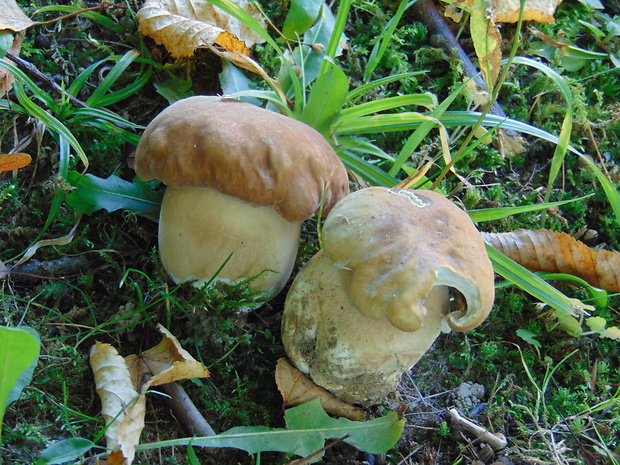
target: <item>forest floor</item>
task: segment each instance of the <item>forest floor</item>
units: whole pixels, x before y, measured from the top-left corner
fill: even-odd
[[[0,442],[0,464],[33,464],[50,444],[72,437],[87,438],[104,447],[102,413],[88,359],[94,341],[113,344],[122,355],[136,354],[158,343],[161,336],[154,326],[160,322],[176,336],[183,347],[211,370],[211,378],[183,381],[182,386],[217,433],[236,426],[284,427],[282,400],[273,376],[277,359],[286,356],[280,338],[281,316],[287,289],[258,309],[242,313],[246,295],[243,289],[229,289],[225,295],[172,283],[161,266],[157,249],[157,223],[147,217],[121,210],[80,214],[56,195],[68,186],[59,175],[62,148],[33,112],[3,110],[0,115],[1,153],[29,152],[34,162],[19,171],[0,174],[0,260],[10,269],[38,239],[53,240],[34,254],[29,265],[0,278],[0,314],[3,325],[33,327],[41,338],[41,354],[32,381],[6,410]],[[563,328],[555,314],[533,297],[498,277],[495,308],[486,323],[471,332],[442,334],[432,348],[402,381],[397,393],[370,411],[373,417],[404,408],[406,423],[402,438],[389,453],[373,456],[342,443],[329,448],[322,463],[339,464],[616,464],[620,462],[620,348],[618,341]],[[120,26],[115,31],[81,14],[45,24],[35,24],[26,31],[20,57],[32,66],[22,70],[57,102],[62,98],[41,76],[66,89],[88,65],[139,48],[164,68],[154,70],[145,84],[105,108],[137,126],[126,130],[138,138],[142,127],[169,104],[161,89],[181,95],[220,95],[221,58],[200,49],[193,58],[175,60],[164,48],[141,36],[132,17],[140,6],[132,1],[95,10]],[[608,56],[573,62],[542,45],[532,29],[525,28],[517,54],[546,62],[563,76],[573,93],[573,131],[570,142],[605,169],[617,190],[620,177],[620,73]],[[525,152],[511,157],[492,144],[479,146],[456,166],[467,181],[449,176],[438,187],[467,210],[530,205],[544,202],[554,144],[526,135]],[[549,210],[545,215],[536,210],[477,225],[482,232],[545,228],[569,233],[593,247],[620,250],[619,223],[597,180],[580,159],[569,152],[553,190],[552,201],[590,197]],[[424,73],[380,88],[366,99],[430,91],[441,103],[461,83],[463,64],[438,46],[436,37],[415,15],[415,4],[406,12],[376,73],[377,77],[417,71]],[[497,100],[509,117],[558,135],[566,112],[566,104],[546,75],[518,66],[510,72]],[[601,11],[574,0],[567,0],[559,6],[554,24],[534,24],[547,36],[584,49],[605,52],[618,46],[620,3],[610,0]],[[129,182],[136,176],[128,161],[136,147],[125,136],[106,127],[94,128],[59,112],[54,115],[65,123],[88,157],[90,174],[103,178],[114,175]],[[339,59],[353,89],[362,82],[363,68],[378,35],[383,31],[399,2],[355,1],[346,30],[348,46]],[[195,449],[196,459],[182,446],[138,452],[134,464],[194,463],[211,464],[286,463],[294,459],[275,452],[252,455],[231,449]],[[188,436],[160,396],[149,395],[142,444]],[[597,307],[592,311],[610,326],[620,325],[619,298],[612,293],[599,297],[567,281],[553,282],[567,295]],[[495,452],[471,434],[452,425],[448,411],[453,406],[489,431],[505,435],[508,447]],[[318,248],[316,217],[304,223],[300,252],[290,281]],[[411,168],[441,152],[440,136],[435,131],[412,157]],[[55,4],[46,0],[19,2],[24,12],[40,22],[63,15],[58,9],[36,14],[38,8]],[[376,134],[373,141],[389,154],[397,154],[408,133]],[[87,102],[115,62],[100,66],[76,97]],[[271,23],[280,27],[288,9],[287,2],[263,2]],[[277,61],[264,44],[251,52],[273,76],[277,74]],[[143,69],[137,60],[115,84],[116,89],[130,88]],[[465,26],[448,22],[474,63],[475,55]],[[515,25],[502,26],[504,54],[509,52]],[[471,103],[459,96],[450,109],[466,111]],[[452,149],[459,146],[463,133],[450,128]],[[71,170],[83,170],[80,158],[73,155],[68,163]],[[21,102],[12,90],[4,98],[13,103]],[[96,463],[88,455],[72,463]],[[367,158],[381,168],[384,161]]]

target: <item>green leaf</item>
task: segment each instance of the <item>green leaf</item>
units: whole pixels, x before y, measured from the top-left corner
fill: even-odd
[[[314,128],[325,136],[329,135],[332,122],[336,119],[345,101],[348,91],[348,79],[344,72],[337,65],[330,63],[326,72],[320,75],[315,82],[309,95],[307,104],[300,114],[298,119]]]
[[[535,339],[535,338],[539,336],[528,330],[522,328],[516,330],[516,334],[522,339],[526,342],[538,348],[542,347],[540,342]]]
[[[40,458],[36,463],[36,465],[46,465],[63,464],[77,459],[96,446],[92,441],[82,438],[69,438],[71,439],[64,440],[54,443],[41,452]]]
[[[252,90],[251,80],[236,66],[227,60],[222,60],[222,71],[218,76],[221,88],[224,96],[228,96],[231,94]],[[254,97],[242,97],[241,100],[260,107],[260,100]],[[188,91],[191,86],[191,82],[188,82]]]
[[[501,37],[496,25],[492,23],[488,16],[489,0],[473,0],[473,2],[470,19],[470,30],[475,51],[478,58],[479,64],[490,94],[492,94],[493,88],[501,67]]]
[[[32,363],[30,367],[23,371],[14,386],[12,390],[10,391],[6,401],[6,406],[13,402],[17,400],[21,394],[24,388],[30,384],[34,371],[38,362],[38,355]],[[19,329],[25,331],[29,333],[36,338],[38,344],[40,345],[40,339],[39,335],[35,329],[25,326],[20,326]]]
[[[84,175],[71,170],[66,180],[75,188],[68,194],[66,200],[68,204],[80,212],[90,214],[100,209],[104,209],[109,212],[121,209],[144,215],[155,220],[158,218],[162,195],[162,192],[152,190],[147,184],[136,178],[133,183],[124,180],[116,176],[112,175],[105,179],[88,174]]]
[[[325,5],[324,0],[292,0],[290,4],[290,8],[282,27],[282,33],[284,37],[290,40],[295,40],[309,29],[318,17],[321,7]]]
[[[136,450],[146,450],[164,447],[191,445],[195,447],[221,447],[242,449],[251,454],[268,451],[274,451],[295,454],[301,456],[307,456],[321,449],[324,445],[326,439],[348,436],[344,441],[356,446],[360,450],[372,453],[384,453],[393,447],[401,436],[404,420],[399,418],[395,411],[383,417],[365,422],[357,422],[344,419],[335,419],[328,416],[322,407],[319,399],[288,409],[285,414],[287,429],[278,428],[272,429],[263,426],[247,427],[236,427],[215,436],[194,438],[185,438],[140,445]],[[319,460],[323,454],[317,454],[314,461]]]
[[[27,330],[19,328],[0,327],[0,426],[7,406],[7,401],[13,389],[17,387],[23,372],[29,369],[38,358],[40,345],[37,337]]]
[[[0,58],[3,58],[9,50],[13,43],[13,33],[8,30],[0,30]]]
[[[573,202],[580,201],[593,195],[593,194],[581,197],[562,201],[529,205],[509,207],[493,208],[469,210],[468,213],[473,222],[478,223],[478,222],[493,221],[505,218],[513,215],[545,209],[566,204]]]
[[[316,399],[298,406],[285,412],[286,428],[294,430],[304,430],[321,432],[326,438],[337,438],[349,435],[344,441],[366,452],[374,454],[383,454],[392,448],[401,437],[404,420],[399,420],[396,411],[385,416],[366,422],[357,422],[342,418],[332,418],[322,409],[320,400]]]

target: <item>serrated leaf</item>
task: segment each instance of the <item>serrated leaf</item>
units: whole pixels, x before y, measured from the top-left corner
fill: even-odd
[[[607,322],[604,318],[600,317],[590,317],[585,320],[585,321],[588,327],[593,331],[597,331],[604,330],[607,324]]]
[[[364,422],[357,422],[342,418],[332,418],[322,409],[320,400],[316,399],[284,412],[287,428],[314,431],[320,431],[328,438],[337,438],[349,435],[344,441],[355,446],[359,449],[372,454],[383,454],[393,447],[401,436],[404,420],[399,419],[397,412],[392,412],[385,416]]]
[[[620,340],[620,328],[614,326],[606,329],[598,334],[600,335],[598,336],[611,339],[616,340]]]
[[[215,436],[172,440],[138,446],[138,451],[170,446],[191,445],[195,447],[224,447],[241,449],[251,454],[268,451],[291,453],[301,456],[307,456],[321,449],[328,438],[340,438],[350,434],[344,441],[354,445],[360,450],[372,453],[383,453],[393,447],[401,436],[404,420],[399,418],[395,411],[383,417],[365,422],[354,422],[343,418],[335,419],[328,416],[321,406],[321,402],[318,399],[290,409],[285,414],[287,428],[271,429],[263,426],[247,427],[236,427]],[[312,458],[316,462],[323,454],[318,454]]]
[[[81,174],[73,170],[67,175],[67,180],[75,189],[68,194],[66,198],[67,203],[81,213],[90,214],[100,209],[104,209],[109,212],[121,209],[146,216],[153,219],[158,219],[163,192],[153,190],[145,183],[136,178],[132,183],[113,175],[103,179],[90,174]]]

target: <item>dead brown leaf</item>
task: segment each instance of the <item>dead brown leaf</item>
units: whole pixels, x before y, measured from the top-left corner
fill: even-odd
[[[13,36],[13,42],[8,51],[15,55],[19,55],[23,38],[23,31],[35,23],[28,18],[17,4],[15,0],[0,0],[0,31],[5,31],[7,30],[18,33]],[[11,89],[11,85],[14,80],[12,74],[3,69],[0,69],[0,98],[4,95]],[[3,59],[9,62],[10,60]]]
[[[338,398],[323,388],[317,385],[309,378],[292,365],[284,358],[280,358],[277,363],[275,376],[278,388],[283,398],[284,405],[288,407],[298,405],[316,399],[320,399],[323,407],[326,412],[337,417],[343,417],[355,421],[365,421],[365,414],[364,410],[347,403]]]
[[[145,410],[145,394],[149,387],[189,378],[209,377],[209,371],[181,347],[177,339],[162,326],[158,324],[158,328],[164,335],[164,339],[156,346],[138,356],[133,354],[123,359],[111,345],[97,342],[91,350],[90,361],[95,379],[96,389],[102,404],[102,414],[107,426],[106,433],[107,448],[112,450],[107,459],[110,465],[128,465],[132,463],[144,424]]]
[[[520,230],[506,233],[483,233],[484,241],[491,246],[531,271],[543,271],[553,273],[564,273],[579,277],[593,286],[613,292],[620,292],[620,253],[603,250],[596,251],[567,234],[546,230]]]
[[[115,465],[123,465],[132,463],[141,432],[144,426],[145,404],[145,397],[139,394],[132,384],[130,374],[124,360],[111,345],[97,342],[91,350],[90,363],[94,374],[96,389],[102,403],[102,415],[107,426],[105,433],[107,448],[114,451],[108,456],[108,463]]]
[[[34,22],[24,14],[20,7],[17,4],[15,0],[0,0],[0,30],[10,30],[16,32],[20,32],[31,26]]]
[[[138,12],[139,31],[143,34],[152,38],[159,44],[164,45],[174,58],[191,57],[198,48],[208,48],[224,51],[235,54],[249,55],[249,48],[256,43],[260,43],[264,40],[247,27],[207,1],[180,0],[147,0]],[[244,0],[240,0],[236,3],[252,15],[260,24],[264,24],[256,9]]]
[[[24,153],[12,153],[10,154],[0,154],[0,172],[13,171],[24,167],[30,164],[32,160],[31,155]]]
[[[562,0],[526,0],[523,16],[523,21],[531,21],[547,23],[553,23],[555,10]],[[489,4],[489,19],[495,23],[515,23],[518,21],[520,6],[520,0],[491,0]],[[464,1],[451,3],[447,7],[447,11],[446,15],[457,22],[459,22],[462,16],[458,10],[458,5],[472,6],[473,0],[462,0]]]
[[[178,341],[166,328],[158,324],[158,328],[164,335],[164,339],[156,346],[138,355],[132,355],[125,357],[125,362],[129,369],[133,383],[142,394],[151,386],[157,386],[184,379],[209,377],[209,370],[191,356],[187,351],[183,349]]]

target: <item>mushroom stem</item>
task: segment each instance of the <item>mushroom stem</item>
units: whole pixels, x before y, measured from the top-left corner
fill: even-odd
[[[323,249],[307,263],[297,276],[287,295],[282,325],[282,334],[285,350],[298,369],[311,377],[313,381],[347,402],[368,405],[381,399],[394,390],[404,371],[408,371],[430,347],[442,330],[442,321],[449,304],[448,287],[435,285],[424,302],[428,310],[423,319],[421,328],[416,331],[403,331],[395,327],[386,319],[375,319],[361,314],[348,300],[346,291],[349,287],[352,279],[352,271],[335,266]]]
[[[222,265],[230,258],[215,279],[230,283],[251,277],[264,270],[263,274],[252,282],[252,289],[276,294],[286,284],[295,261],[302,224],[288,221],[268,206],[254,206],[237,198],[226,195],[210,188],[184,187],[179,188],[167,187],[162,204],[159,227],[159,244],[162,263],[170,276],[177,284],[193,280],[193,286],[200,287],[214,277]]]

